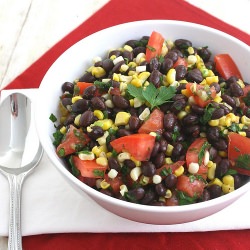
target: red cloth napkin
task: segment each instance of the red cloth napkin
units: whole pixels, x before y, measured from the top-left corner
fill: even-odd
[[[250,36],[243,32],[225,23],[203,11],[190,5],[182,0],[177,0],[173,1],[169,0],[128,0],[124,1],[116,0],[111,0],[109,3],[60,41],[39,59],[7,86],[6,89],[19,88],[38,88],[44,75],[54,61],[68,48],[76,42],[94,32],[110,26],[126,22],[150,19],[167,19],[188,21],[205,25],[216,28],[236,37],[249,45],[250,45]],[[91,249],[95,250],[100,249],[183,249],[249,249],[249,244],[250,230],[242,230],[240,231],[195,232],[185,233],[156,233],[152,234],[146,233],[131,234],[127,233],[113,234],[90,234],[86,233],[70,234],[58,234],[29,236],[23,237],[23,247],[27,250],[74,249]]]

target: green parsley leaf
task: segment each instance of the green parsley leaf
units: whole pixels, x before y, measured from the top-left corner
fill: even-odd
[[[198,164],[201,165],[203,159],[205,154],[206,149],[208,149],[211,145],[206,141],[205,141],[202,146],[198,154]]]
[[[102,170],[95,169],[94,168],[93,173],[96,177],[104,177],[104,171]]]
[[[61,142],[64,136],[58,129],[54,134],[53,132],[53,139],[54,137],[53,145],[58,146]]]
[[[179,201],[179,205],[186,205],[195,203],[197,198],[196,195],[193,197],[191,197],[187,195],[181,191],[179,191],[178,190],[177,195]]]
[[[205,109],[205,111],[203,115],[200,120],[201,123],[205,125],[205,124],[209,122],[207,121],[210,121],[213,113],[216,109],[212,104],[208,104]]]
[[[112,82],[111,81],[105,82],[100,81],[96,80],[95,82],[94,80],[94,85],[99,89],[104,91],[108,91],[111,86],[112,86]]]
[[[151,108],[152,109],[161,105],[165,103],[172,98],[175,94],[176,90],[174,87],[170,86],[171,87],[161,86],[160,88],[156,88],[151,82],[145,89],[141,87],[135,87],[134,85],[130,84],[128,84],[128,91],[130,95],[139,99],[142,101],[147,102],[150,104]]]
[[[235,165],[236,167],[245,169],[250,170],[250,154],[243,154],[239,156],[238,157],[235,161]]]
[[[74,157],[70,156],[69,161],[69,163],[71,167],[71,171],[74,176],[78,177],[80,174],[80,172],[78,168],[76,168],[75,164],[73,162],[73,158]]]
[[[53,114],[51,114],[49,118],[53,123],[57,121],[57,119],[55,115]]]

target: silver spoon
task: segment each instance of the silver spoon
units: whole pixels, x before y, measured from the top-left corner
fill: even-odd
[[[18,250],[22,249],[21,220],[21,190],[23,181],[28,174],[37,166],[42,156],[43,151],[36,133],[33,115],[33,105],[29,98],[20,93],[14,93],[4,99],[0,106],[0,117],[1,121],[0,138],[0,172],[8,179],[10,188],[10,206],[9,229],[8,250]]]

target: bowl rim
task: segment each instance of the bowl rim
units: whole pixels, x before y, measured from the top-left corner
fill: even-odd
[[[63,176],[65,179],[67,175],[67,178],[77,187],[82,190],[88,195],[93,196],[97,198],[110,204],[114,204],[122,207],[134,210],[141,210],[158,213],[173,212],[178,213],[190,211],[194,212],[201,209],[215,206],[224,203],[233,199],[240,198],[240,194],[242,194],[250,190],[250,181],[243,186],[236,190],[232,192],[217,198],[203,202],[192,204],[180,206],[162,206],[153,206],[138,204],[133,203],[125,201],[112,197],[105,195],[87,185],[79,180],[65,168],[58,158],[56,159],[55,155],[51,152],[50,148],[47,148],[47,144],[50,135],[47,135],[47,139],[44,138],[40,132],[41,124],[39,124],[39,119],[36,118],[36,124],[40,141],[51,162],[56,168]],[[94,36],[104,33],[108,30],[114,31],[120,29],[125,26],[134,25],[162,24],[163,25],[181,25],[187,27],[192,27],[197,28],[211,32],[227,38],[238,44],[243,47],[250,52],[250,48],[247,44],[231,35],[220,30],[204,25],[187,21],[174,20],[156,19],[148,20],[142,20],[122,23],[109,27],[99,30],[81,39],[72,45],[61,54],[53,63],[44,76],[41,82],[38,92],[38,97],[36,103],[38,107],[35,108],[39,110],[39,103],[41,103],[40,93],[42,93],[44,87],[44,83],[50,71],[52,71],[54,66],[61,57],[66,53],[71,50],[71,48],[82,42],[83,40],[90,39]]]

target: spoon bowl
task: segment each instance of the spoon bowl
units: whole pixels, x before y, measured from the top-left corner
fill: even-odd
[[[33,107],[29,98],[20,93],[13,93],[1,101],[0,112],[0,116],[4,121],[1,126],[0,137],[1,137],[0,152],[0,172],[8,179],[10,187],[10,207],[9,232],[8,249],[16,249],[14,250],[22,249],[21,228],[20,214],[21,208],[21,192],[22,184],[25,178],[39,163],[43,153],[43,150],[36,133],[33,118]]]

